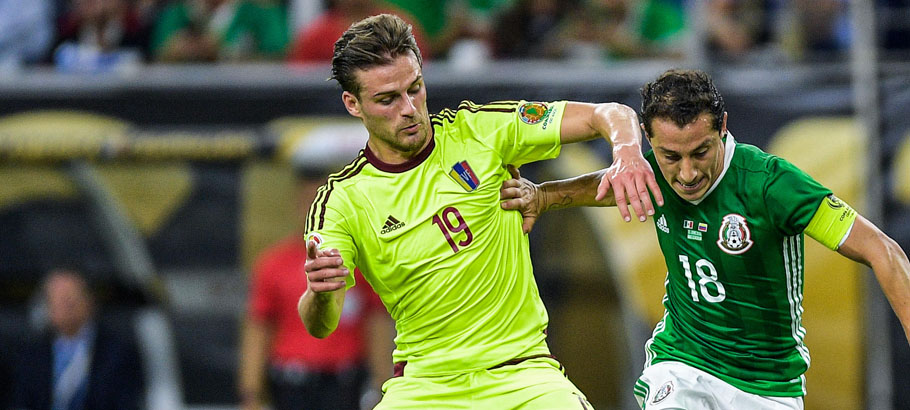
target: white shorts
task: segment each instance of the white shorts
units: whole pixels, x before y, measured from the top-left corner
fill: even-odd
[[[804,410],[803,397],[785,397],[763,396],[745,392],[706,372],[679,362],[661,362],[645,368],[635,385],[634,393],[641,409],[680,409],[737,410],[741,409],[760,410]]]

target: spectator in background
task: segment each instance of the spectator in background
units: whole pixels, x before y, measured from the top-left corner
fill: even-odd
[[[432,51],[432,57],[454,59],[469,56],[465,52],[473,48],[482,48],[478,51],[485,55],[490,54],[494,16],[501,10],[511,5],[514,0],[439,0],[435,1],[415,0],[385,0],[385,2],[393,5],[413,16],[425,33]]]
[[[154,29],[151,42],[152,54],[158,62],[194,62],[272,60],[284,58],[288,42],[288,26],[285,12],[279,4],[270,0],[179,0],[165,7]]]
[[[63,71],[104,71],[121,69],[127,67],[134,67],[147,59],[150,31],[154,16],[156,1],[152,0],[135,1],[129,0],[71,0],[69,9],[59,18],[54,60],[56,67]]]
[[[577,6],[576,1],[538,0],[518,0],[501,15],[494,24],[494,32],[492,48],[494,57],[498,59],[545,58],[558,58],[563,57],[565,44],[559,34],[566,23],[567,18]]]
[[[53,23],[53,6],[51,0],[0,0],[0,68],[7,67],[17,67],[23,64],[34,63],[41,61],[46,57],[54,35]]]
[[[816,60],[820,59],[829,60],[840,56],[849,49],[851,38],[848,4],[846,0],[793,0],[783,5],[777,24],[782,47],[792,60]]]
[[[637,58],[679,58],[683,56],[681,44],[685,30],[685,14],[681,4],[673,0],[648,0],[639,2],[627,0],[583,0],[580,8],[575,11],[561,34],[563,44],[571,44],[567,57],[579,60],[595,58],[613,60],[619,60]]]
[[[240,354],[239,394],[244,410],[261,409],[267,379],[271,395],[271,407],[277,410],[308,409],[358,410],[362,407],[371,408],[379,401],[382,382],[393,374],[390,360],[394,334],[393,324],[381,301],[369,286],[361,285],[347,293],[351,304],[346,303],[337,331],[327,338],[318,339],[309,335],[299,318],[296,307],[299,298],[307,286],[304,264],[306,260],[306,248],[301,231],[305,214],[316,194],[317,188],[325,182],[328,170],[340,168],[334,159],[349,159],[354,157],[362,142],[353,151],[340,149],[329,152],[309,150],[296,168],[300,229],[263,252],[254,266],[248,312],[243,328]],[[359,283],[366,283],[360,273],[356,272]]]
[[[142,367],[134,339],[103,323],[98,314],[88,281],[77,271],[58,269],[50,272],[43,283],[50,328],[22,352],[15,382],[13,407],[36,410],[53,409],[119,410],[140,409],[143,393]]]
[[[333,0],[327,10],[308,25],[296,36],[288,56],[289,61],[293,63],[329,63],[334,55],[334,45],[336,40],[355,22],[372,15],[387,13],[402,14],[388,5],[383,5],[374,0]],[[426,37],[419,25],[411,23],[417,42],[428,58],[430,54],[429,50],[431,46],[427,42]]]
[[[744,58],[757,44],[768,41],[766,19],[766,13],[764,13],[763,0],[709,0],[706,6],[707,15],[704,19],[706,27],[706,35],[708,46],[714,57],[728,60]]]

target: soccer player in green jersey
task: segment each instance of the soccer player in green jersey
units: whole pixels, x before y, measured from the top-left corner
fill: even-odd
[[[753,146],[736,142],[727,129],[724,102],[709,77],[703,72],[670,70],[642,88],[642,125],[653,149],[645,155],[651,165],[659,167],[658,183],[666,201],[653,215],[659,243],[667,266],[665,313],[646,345],[646,367],[633,388],[642,409],[802,409],[809,358],[802,325],[803,247],[804,234],[851,259],[871,267],[910,339],[910,264],[903,250],[890,238],[812,178],[782,158],[768,154]],[[527,180],[513,179],[503,184],[503,208],[523,210],[527,232],[540,212],[568,206],[612,205],[613,200],[599,184],[602,171],[567,180],[534,185]]]
[[[591,409],[584,396],[565,376],[560,365],[551,356],[546,341],[547,315],[538,293],[531,266],[527,237],[521,232],[522,214],[499,208],[499,187],[510,177],[505,164],[521,164],[558,156],[561,144],[606,137],[613,145],[616,159],[604,182],[618,192],[617,202],[628,201],[641,220],[654,209],[648,190],[661,202],[653,170],[641,154],[641,136],[634,110],[618,103],[592,104],[561,101],[555,102],[504,101],[481,105],[466,101],[457,107],[429,116],[419,51],[408,26],[399,18],[381,14],[353,24],[336,43],[332,76],[343,86],[342,101],[350,114],[361,119],[370,134],[367,145],[358,157],[328,180],[318,193],[307,219],[308,257],[305,267],[309,286],[297,304],[301,318],[311,335],[324,338],[334,330],[343,311],[345,290],[355,284],[351,272],[358,267],[396,321],[396,348],[393,354],[397,375],[385,383],[379,409]]]

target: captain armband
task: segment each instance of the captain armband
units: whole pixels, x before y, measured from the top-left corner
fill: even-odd
[[[849,234],[857,215],[855,210],[832,194],[830,194],[823,199],[816,212],[805,229],[805,233],[825,246],[832,250],[837,250],[842,244]]]

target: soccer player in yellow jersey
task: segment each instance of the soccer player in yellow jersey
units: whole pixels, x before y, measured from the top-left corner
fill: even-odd
[[[522,214],[499,207],[499,187],[510,177],[506,167],[556,157],[562,144],[605,137],[613,144],[615,161],[601,184],[612,189],[618,203],[631,205],[640,220],[654,212],[648,190],[662,203],[653,172],[641,154],[640,132],[634,110],[621,104],[509,101],[479,105],[466,101],[456,109],[428,115],[420,53],[406,23],[392,15],[378,15],[353,24],[336,43],[332,76],[343,86],[342,101],[350,114],[361,119],[369,132],[368,144],[357,158],[329,179],[319,192],[307,218],[307,289],[298,303],[299,314],[311,335],[324,338],[335,329],[344,305],[345,290],[355,285],[351,272],[358,267],[396,321],[395,376],[383,385],[384,395],[377,409],[591,409],[584,395],[566,378],[560,365],[550,354],[546,341],[547,316],[534,281],[527,238],[521,230]],[[619,209],[630,220],[628,207]]]

